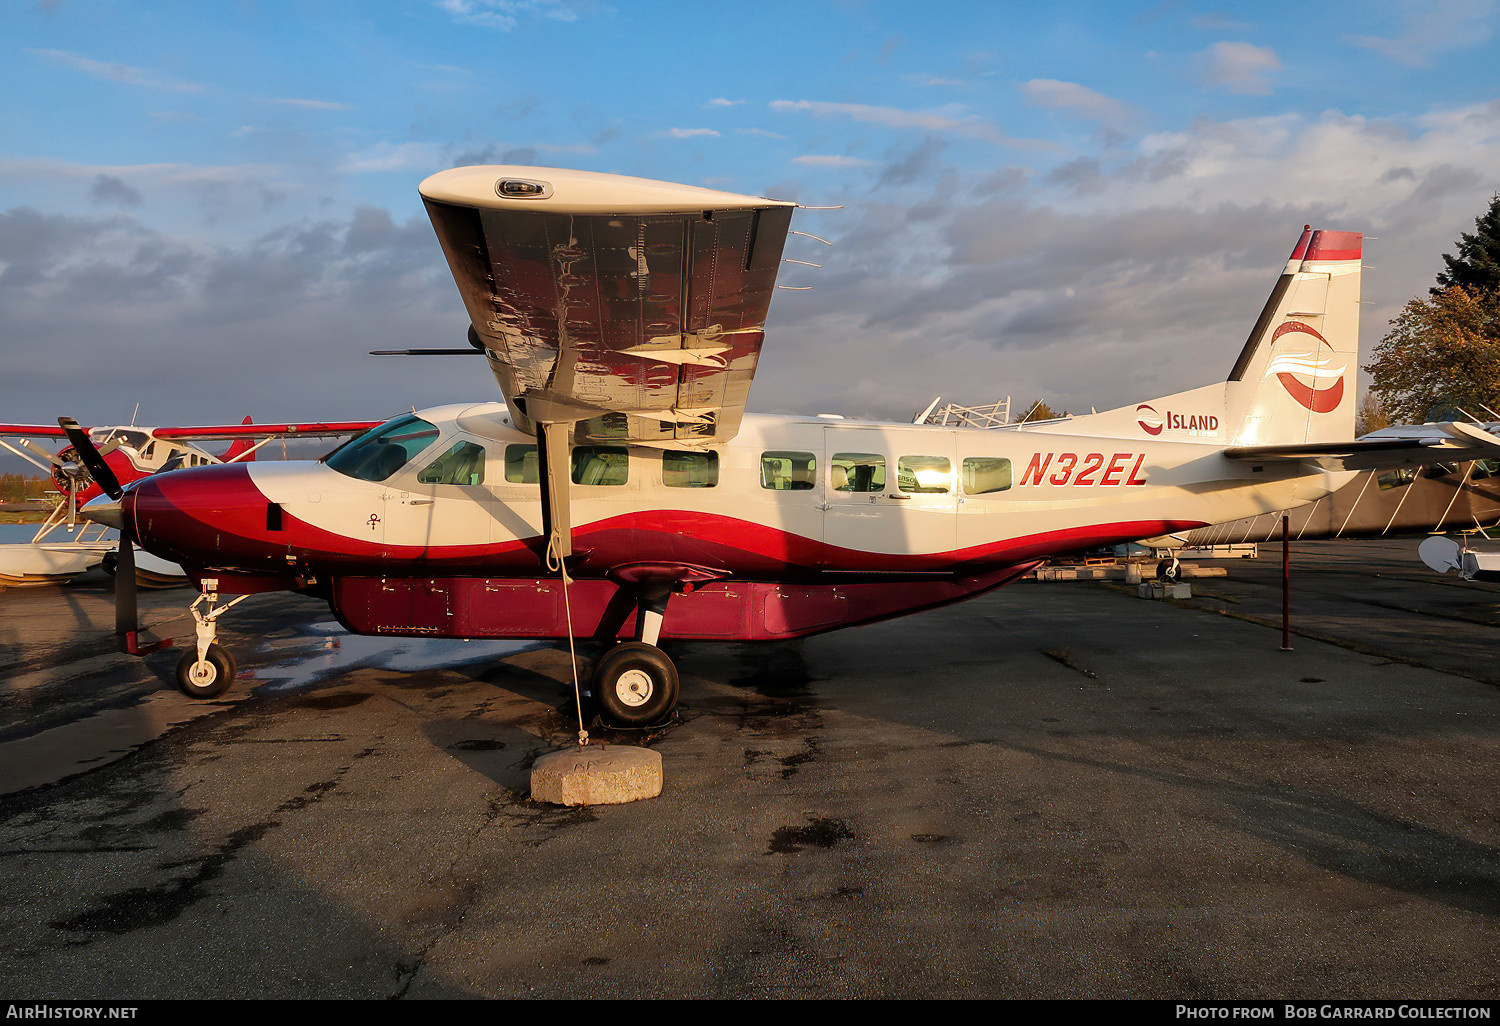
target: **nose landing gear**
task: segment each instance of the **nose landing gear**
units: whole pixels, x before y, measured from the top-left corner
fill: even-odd
[[[216,642],[218,618],[249,595],[241,595],[222,605],[218,605],[217,580],[204,580],[204,589],[191,605],[189,610],[196,622],[197,643],[195,649],[185,652],[177,667],[177,681],[179,689],[190,697],[200,699],[213,699],[224,693],[235,680],[236,663],[231,653]],[[198,608],[206,603],[207,611]]]

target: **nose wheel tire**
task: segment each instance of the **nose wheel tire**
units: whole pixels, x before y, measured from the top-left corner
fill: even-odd
[[[236,663],[230,652],[218,644],[209,644],[204,661],[199,661],[196,647],[189,649],[179,662],[177,669],[177,681],[179,689],[188,696],[199,699],[209,699],[218,697],[228,689],[236,676]]]
[[[628,642],[615,646],[599,660],[593,675],[593,687],[604,721],[614,726],[631,727],[649,726],[665,721],[675,707],[679,693],[679,679],[674,663],[657,647],[641,642]]]

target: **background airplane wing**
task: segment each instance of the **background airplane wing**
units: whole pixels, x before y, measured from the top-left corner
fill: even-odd
[[[698,443],[724,442],[738,430],[759,355],[764,327],[794,203],[627,177],[547,168],[484,166],[443,171],[421,183],[422,196],[472,322],[471,344],[480,344],[520,427],[533,430],[536,422],[574,423],[574,440]]]
[[[61,427],[55,424],[49,425],[23,424],[0,424],[0,435],[7,436],[38,437],[50,437],[63,438],[67,436]]]
[[[132,430],[145,431],[157,438],[182,440],[293,435],[301,437],[329,437],[360,433],[378,425],[382,421],[352,421],[346,422],[210,425],[191,427],[171,427],[137,428]],[[0,424],[0,436],[43,437],[66,438],[64,430],[59,425]]]
[[[1230,447],[1223,454],[1231,459],[1254,462],[1310,461],[1332,470],[1374,470],[1500,458],[1500,422],[1479,425],[1457,422],[1443,422],[1417,425],[1402,425],[1386,428],[1347,442],[1338,442]]]
[[[161,427],[150,429],[156,438],[182,440],[260,437],[285,435],[299,437],[330,437],[361,433],[379,425],[383,421],[352,421],[348,422],[319,422],[299,423],[212,425],[185,427]]]

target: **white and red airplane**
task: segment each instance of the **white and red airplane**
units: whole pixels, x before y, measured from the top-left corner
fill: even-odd
[[[1313,501],[1344,485],[1361,459],[1403,460],[1453,442],[1430,437],[1353,441],[1362,236],[1305,228],[1227,378],[1193,390],[1065,420],[990,430],[743,413],[794,203],[624,177],[554,169],[489,166],[454,169],[427,178],[420,189],[471,319],[470,344],[485,357],[507,402],[450,405],[394,418],[317,463],[223,465],[145,479],[85,514],[116,521],[147,550],[185,565],[200,581],[197,648],[183,655],[178,682],[189,695],[220,695],[234,675],[234,660],[216,641],[217,618],[250,592],[289,588],[322,596],[351,632],[462,638],[589,638],[606,646],[593,671],[594,692],[605,720],[622,725],[658,723],[676,704],[679,679],[659,639],[767,640],[792,638],[889,618],[975,596],[1014,580],[1052,554],[1175,532]],[[1212,339],[1203,350],[1229,355]]]

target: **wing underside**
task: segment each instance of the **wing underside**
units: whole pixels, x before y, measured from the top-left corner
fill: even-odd
[[[423,187],[424,200],[470,317],[475,338],[486,351],[492,371],[523,429],[541,421],[573,423],[575,442],[621,441],[702,444],[725,441],[737,431],[759,356],[765,324],[793,205],[681,187],[676,209],[640,209],[630,179],[591,175],[589,185],[618,186],[619,209],[569,209],[563,183],[547,201],[495,206],[494,194],[472,198]],[[526,169],[566,183],[563,172]]]

